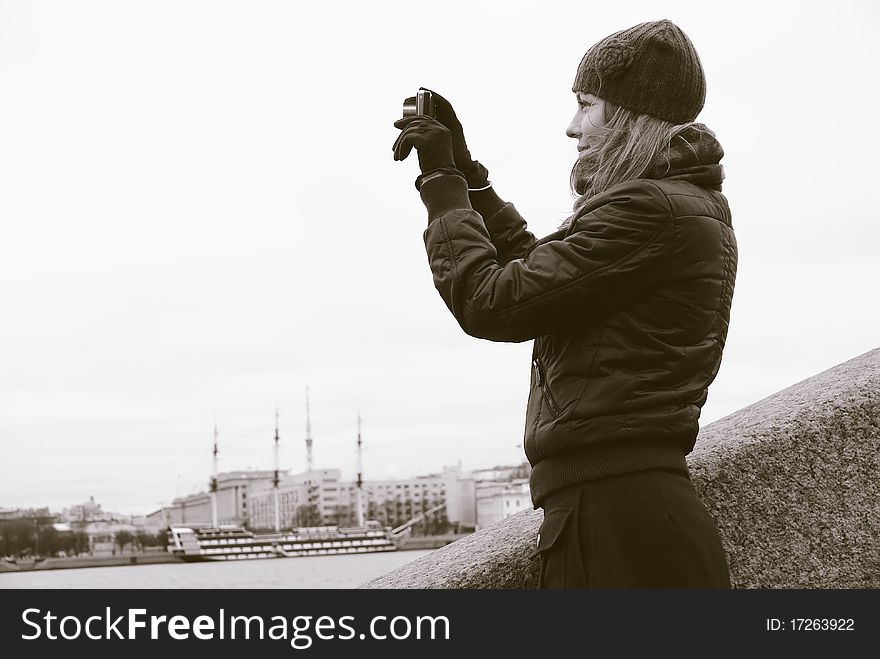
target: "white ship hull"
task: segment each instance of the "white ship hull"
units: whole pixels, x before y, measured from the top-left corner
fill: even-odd
[[[369,553],[396,551],[409,537],[408,531],[394,536],[388,529],[370,527],[360,528],[316,527],[294,529],[290,532],[274,533],[254,533],[239,527],[230,527],[198,529],[174,526],[170,528],[168,551],[188,561],[220,561],[291,557]]]

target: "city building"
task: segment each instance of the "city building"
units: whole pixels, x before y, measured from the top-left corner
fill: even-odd
[[[80,548],[90,555],[112,555],[123,549],[124,544],[133,550],[133,540],[142,529],[132,523],[131,516],[103,510],[101,504],[96,502],[92,495],[87,502],[63,509],[61,516],[68,526],[68,532],[84,534],[87,545]]]
[[[508,482],[486,481],[479,484],[476,491],[476,529],[484,528],[523,510],[531,509],[532,505],[529,487],[527,479],[519,479]]]
[[[93,555],[113,555],[118,551],[122,551],[123,537],[126,544],[137,535],[138,529],[132,524],[119,521],[98,520],[82,523],[71,523],[71,530],[85,533],[88,540],[88,554]]]
[[[379,521],[383,526],[396,527],[404,524],[421,514],[447,502],[445,481],[441,475],[433,474],[409,479],[373,481],[363,481],[363,503],[365,519],[373,519]],[[355,483],[345,483],[340,489],[340,504],[339,515],[352,524],[356,521],[357,488]],[[413,527],[413,533],[425,532],[427,534],[445,532],[448,519],[445,509],[433,513],[422,522]]]
[[[480,482],[509,482],[521,479],[528,479],[530,474],[530,467],[528,463],[522,463],[518,465],[513,465],[497,466],[490,468],[474,470],[470,472],[475,481]]]
[[[281,528],[288,528],[337,523],[340,469],[317,469],[297,474],[285,474],[279,481],[278,497],[280,514],[279,521]],[[253,485],[251,495],[248,524],[251,529],[268,530],[275,529],[275,496],[272,481]]]
[[[41,508],[30,508],[26,509],[14,508],[0,508],[0,521],[9,520],[25,519],[44,518],[54,517],[46,506]]]
[[[68,522],[84,522],[103,519],[107,519],[108,515],[103,512],[100,504],[96,503],[93,496],[90,496],[89,501],[85,503],[71,506],[62,510],[61,517]]]
[[[249,496],[252,490],[271,484],[274,474],[273,470],[240,470],[217,474],[217,502],[218,524],[246,525],[249,521]],[[212,506],[209,492],[200,492],[194,494],[174,499],[172,503],[146,516],[148,526],[163,528],[173,525],[208,526],[212,524]]]
[[[317,469],[310,472],[290,475],[280,481],[278,494],[280,514],[280,527],[285,528],[315,525],[353,526],[357,524],[357,487],[355,482],[342,481],[340,469]],[[385,526],[396,527],[409,521],[417,515],[445,502],[446,487],[444,478],[438,474],[403,480],[364,481],[363,486],[363,512],[366,520],[375,519]],[[254,529],[274,529],[274,491],[270,483],[252,489],[249,526]],[[447,519],[445,511],[436,511],[421,528],[445,526]]]

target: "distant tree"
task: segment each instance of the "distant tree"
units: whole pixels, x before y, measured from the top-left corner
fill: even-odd
[[[27,553],[32,553],[33,541],[33,537],[30,532],[31,524],[28,519],[16,518],[3,521],[3,534],[6,539],[6,550],[9,555],[18,556]]]
[[[130,544],[134,540],[134,536],[128,530],[123,529],[116,532],[114,538],[117,545],[119,546],[120,552],[123,552],[126,545]]]
[[[316,504],[304,504],[297,507],[296,516],[296,520],[297,526],[316,526],[321,525],[322,521]]]
[[[54,518],[45,516],[35,516],[10,519],[0,522],[0,535],[3,539],[2,544],[2,555],[26,556],[31,555],[53,555],[64,549],[66,538],[53,527]]]
[[[54,528],[50,522],[39,527],[38,535],[41,554],[47,556],[53,556],[64,550],[67,540],[67,533],[61,533]]]
[[[398,518],[396,514],[396,504],[394,500],[389,498],[384,501],[384,508],[386,523],[391,526],[398,526]]]
[[[82,531],[74,531],[65,535],[64,549],[68,554],[75,555],[86,552],[89,544],[88,539],[88,535]]]
[[[354,524],[356,520],[353,520],[354,512],[354,506],[350,507],[344,504],[340,504],[336,506],[334,523],[341,527],[350,526]]]
[[[143,529],[139,529],[135,535],[135,540],[138,546],[142,550],[146,547],[162,546],[165,544],[166,536],[164,533],[160,534],[151,533]]]
[[[443,509],[430,516],[430,526],[432,535],[442,535],[448,532],[450,524],[445,509]]]

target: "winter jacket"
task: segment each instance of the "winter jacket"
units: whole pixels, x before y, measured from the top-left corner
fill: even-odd
[[[468,193],[466,182],[456,175],[442,176],[426,182],[420,191],[430,217],[424,238],[436,288],[462,328],[472,336],[495,341],[519,342],[534,339],[530,393],[527,407],[524,448],[532,469],[529,485],[536,507],[549,493],[579,482],[649,469],[687,470],[685,456],[695,445],[701,408],[706,401],[708,388],[718,372],[727,333],[737,262],[737,251],[729,207],[720,190],[723,171],[718,161],[723,153],[711,133],[690,138],[703,141],[700,149],[687,149],[649,171],[652,177],[623,182],[592,198],[565,228],[537,241],[516,209],[492,193]]]

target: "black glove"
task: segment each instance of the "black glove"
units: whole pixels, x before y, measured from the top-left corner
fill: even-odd
[[[395,127],[402,130],[393,145],[394,159],[402,161],[407,158],[414,146],[417,150],[420,168],[423,174],[439,169],[454,168],[455,161],[453,154],[451,132],[441,123],[428,115],[417,115],[400,119],[394,123]]]
[[[465,174],[469,188],[481,188],[488,185],[488,170],[478,161],[473,160],[466,144],[462,126],[449,102],[439,94],[431,90],[420,88],[431,92],[433,98],[434,112],[436,119],[449,129],[452,137],[452,147],[456,168]]]

